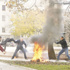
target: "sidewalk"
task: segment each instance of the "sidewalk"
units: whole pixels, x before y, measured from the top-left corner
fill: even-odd
[[[30,62],[32,60],[30,59],[17,58],[12,59],[8,57],[0,57],[0,60],[13,61],[21,61],[22,63],[22,61],[26,62]],[[54,62],[66,63],[70,63],[70,60],[59,60],[59,61],[51,59],[51,60],[48,59],[49,62],[53,62],[56,63]]]
[[[18,66],[12,65],[6,63],[0,62],[0,70],[35,70],[37,69],[33,69],[25,67]]]
[[[0,60],[4,60],[13,61],[24,61],[28,62],[32,60],[30,59],[18,58],[11,59],[10,57],[0,57]]]

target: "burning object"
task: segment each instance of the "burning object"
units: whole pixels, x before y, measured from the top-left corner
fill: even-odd
[[[42,56],[42,52],[45,47],[46,46],[41,47],[41,45],[39,43],[35,42],[34,45],[34,55],[31,61],[36,62],[43,62],[47,60],[43,60]]]

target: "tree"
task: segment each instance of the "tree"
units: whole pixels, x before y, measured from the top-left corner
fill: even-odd
[[[48,43],[48,53],[49,59],[56,59],[55,53],[53,47],[53,43]]]
[[[35,9],[40,9],[41,10],[39,7],[41,6],[42,7],[43,5],[45,5],[46,0],[45,1],[44,0],[42,1],[42,0],[40,0],[40,6],[37,6],[36,2],[37,3],[37,0],[33,0],[32,4],[30,1],[32,0],[10,0],[6,3],[6,5],[9,8],[9,10],[14,12],[24,12],[24,10],[30,10],[30,9],[34,9],[35,8]],[[28,3],[30,6],[28,8],[27,7],[25,7],[25,4],[27,5]],[[30,4],[29,3],[30,3]]]
[[[63,21],[64,25],[64,29],[65,37],[67,41],[69,46],[70,46],[69,41],[70,43],[70,5],[68,5],[64,13],[64,23]]]
[[[68,6],[65,13],[65,17],[64,17],[65,18],[64,25],[65,25],[65,30],[66,30],[66,32],[68,32],[70,36],[70,21],[69,20],[70,20],[70,6]],[[55,57],[54,49],[53,49],[53,44],[48,44],[48,54],[49,54],[49,57],[50,59],[55,59],[56,57]],[[62,5],[61,4],[68,4],[67,0],[58,0],[60,2],[56,4]],[[50,0],[51,1],[51,0]],[[52,1],[53,1],[53,0]],[[66,23],[66,24],[65,24]],[[67,36],[68,37],[68,36]]]
[[[62,19],[61,12],[62,14],[61,9],[61,5],[58,4],[58,2],[59,1],[53,0],[49,0],[49,4],[47,12],[48,15],[46,16],[48,17],[47,20],[47,24],[45,28],[47,30],[49,30],[44,32],[45,33],[47,33],[47,37],[46,37],[48,41],[48,51],[49,59],[56,59],[55,53],[53,47],[53,42],[58,38],[59,38],[61,30],[62,32],[61,25],[61,17]],[[55,4],[56,2],[57,4]],[[49,16],[50,15],[52,16]],[[51,29],[50,30],[50,28],[51,28]],[[57,33],[58,33],[58,34],[57,35]]]
[[[44,21],[44,19],[45,17],[44,17],[44,10],[41,11],[36,4],[36,2],[37,0],[34,0],[33,4],[31,3],[31,6],[29,8],[27,8],[24,5],[29,2],[30,0],[10,0],[6,3],[6,5],[9,8],[10,11],[13,12],[13,14],[15,14],[16,16],[15,17],[13,15],[11,19],[13,19],[12,22],[15,22],[13,24],[14,25],[14,28],[12,32],[13,34],[16,35],[16,34],[18,35],[17,33],[18,33],[18,30],[20,30],[19,28],[17,27],[20,22],[20,27],[23,26],[25,29],[24,30],[25,32],[23,32],[23,29],[21,28],[21,31],[19,31],[19,34],[21,34],[22,32],[24,33],[22,34],[23,35],[23,34],[27,34],[28,33],[29,35],[32,35],[33,33],[35,33],[35,32],[41,32],[42,31],[42,26],[41,25],[44,23],[43,21]],[[22,18],[22,20],[21,19],[17,19],[17,16],[19,18],[20,13],[22,13],[22,15],[24,15],[24,16],[20,16],[20,18]],[[35,7],[37,9],[34,11],[34,9],[31,8]],[[30,32],[30,29],[32,32]],[[19,15],[17,15],[19,13]],[[14,19],[16,19],[15,21]],[[17,28],[16,30],[15,28]],[[35,12],[35,11],[37,11]],[[19,20],[17,21],[17,20]],[[27,25],[29,25],[27,26]],[[27,28],[29,28],[27,29]],[[42,16],[43,16],[43,17]],[[14,17],[14,18],[13,18]],[[30,19],[30,20],[29,20]],[[40,20],[39,19],[40,19]],[[22,20],[23,20],[23,21]],[[22,21],[22,22],[21,22]],[[40,23],[41,22],[41,23]],[[17,26],[16,26],[17,25]],[[29,27],[28,27],[29,26]],[[26,27],[26,28],[25,27]],[[31,28],[30,28],[31,27]],[[28,29],[29,29],[29,30]],[[35,29],[35,30],[34,30]],[[25,30],[26,30],[26,31]]]
[[[41,12],[38,10],[39,11],[35,10],[37,11],[32,10],[28,10],[26,11],[25,9],[24,13],[21,13],[20,15],[20,13],[12,15],[12,16],[11,20],[13,24],[11,24],[15,27],[12,29],[12,34],[15,35],[19,36],[20,35],[28,35],[29,36],[34,34],[38,32],[42,32],[42,27],[45,22],[45,16],[44,12]]]

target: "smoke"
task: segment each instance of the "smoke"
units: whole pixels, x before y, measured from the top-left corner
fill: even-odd
[[[33,42],[33,43],[37,41],[39,43],[43,45],[44,44],[46,44],[46,42],[52,43],[56,40],[60,38],[62,31],[62,22],[61,24],[62,20],[62,14],[61,5],[59,4],[55,4],[55,2],[58,3],[58,1],[54,0],[49,0],[49,6],[47,7],[46,14],[46,22],[44,27],[43,28],[43,33],[40,35],[39,36],[37,35],[31,37],[31,42]]]

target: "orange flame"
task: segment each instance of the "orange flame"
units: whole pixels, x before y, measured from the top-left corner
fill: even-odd
[[[34,55],[32,59],[32,61],[35,61],[39,59],[41,61],[42,56],[42,52],[43,48],[36,42],[35,41],[34,48]]]

